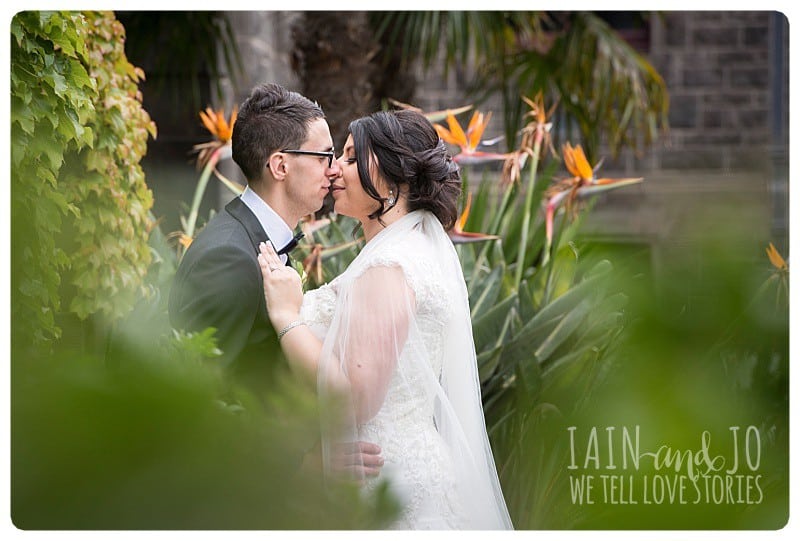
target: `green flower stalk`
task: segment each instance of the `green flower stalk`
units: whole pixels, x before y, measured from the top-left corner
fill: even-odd
[[[550,132],[553,123],[547,121],[555,109],[555,103],[549,111],[545,111],[543,96],[540,91],[534,100],[522,97],[532,109],[526,115],[534,118],[523,131],[523,139],[520,150],[531,156],[531,162],[526,191],[523,220],[513,285],[515,290],[519,289],[525,267],[524,263],[526,255],[531,218],[533,211],[533,196],[535,189],[542,144],[546,143],[554,156]],[[529,137],[533,138],[532,149],[529,141]]]
[[[181,220],[183,231],[173,234],[179,238],[179,259],[191,243],[194,237],[199,210],[212,173],[227,187],[236,194],[242,193],[243,187],[229,180],[217,171],[216,167],[219,162],[231,157],[231,140],[233,128],[238,112],[235,106],[231,113],[230,121],[226,120],[222,110],[214,111],[209,107],[199,113],[203,124],[210,133],[216,138],[212,141],[194,146],[194,151],[198,152],[197,166],[203,168],[195,190],[188,218]]]

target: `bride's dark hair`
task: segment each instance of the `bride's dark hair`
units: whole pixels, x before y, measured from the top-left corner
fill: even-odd
[[[457,201],[461,191],[461,180],[458,166],[449,155],[444,142],[440,140],[430,121],[422,114],[409,110],[378,112],[351,122],[348,128],[353,138],[356,160],[361,184],[367,194],[379,203],[379,208],[368,217],[377,219],[390,209],[375,187],[369,171],[371,155],[375,155],[379,174],[398,195],[401,186],[407,187],[407,206],[409,211],[423,209],[431,211],[447,230],[452,228],[458,217]]]

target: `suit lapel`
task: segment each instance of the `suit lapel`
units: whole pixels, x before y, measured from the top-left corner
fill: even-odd
[[[225,210],[235,219],[242,224],[250,239],[256,254],[259,253],[259,243],[269,240],[267,235],[254,213],[243,203],[239,197],[236,197],[225,206]]]

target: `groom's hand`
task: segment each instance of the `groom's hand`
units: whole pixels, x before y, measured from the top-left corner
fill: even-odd
[[[367,442],[359,441],[351,444],[339,444],[333,447],[332,451],[331,462],[332,469],[346,479],[361,481],[371,477],[378,477],[385,460],[381,455],[381,448],[377,445]]]

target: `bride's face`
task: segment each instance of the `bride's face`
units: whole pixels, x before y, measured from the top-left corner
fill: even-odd
[[[337,213],[357,219],[363,223],[369,220],[368,216],[379,208],[379,203],[367,194],[361,184],[359,176],[352,136],[349,136],[345,144],[342,156],[338,160],[342,172],[341,176],[335,179],[331,185],[330,191],[334,200],[334,209]],[[370,164],[370,173],[373,179],[377,178],[376,168],[374,162]],[[376,183],[376,188],[380,194],[385,191]]]

